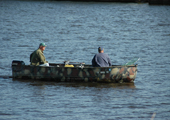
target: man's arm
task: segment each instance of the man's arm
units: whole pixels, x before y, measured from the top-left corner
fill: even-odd
[[[40,61],[41,64],[45,64],[46,62],[45,56],[42,54],[44,53],[38,52],[38,54]]]
[[[108,60],[109,66],[112,66],[110,58],[108,56]]]

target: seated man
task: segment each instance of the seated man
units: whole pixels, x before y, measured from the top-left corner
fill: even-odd
[[[92,66],[95,67],[107,67],[111,66],[111,62],[110,59],[108,55],[104,53],[104,49],[101,47],[99,47],[98,50],[99,53],[94,56],[92,60]]]
[[[49,66],[48,62],[47,62],[43,53],[43,52],[45,49],[47,45],[44,44],[46,43],[40,43],[39,48],[33,52],[30,56],[30,59],[31,65],[39,66],[37,65],[45,66]]]

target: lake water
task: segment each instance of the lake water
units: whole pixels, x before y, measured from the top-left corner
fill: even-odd
[[[0,91],[0,120],[17,120],[15,119],[37,120],[47,119],[54,120],[150,120],[153,114],[155,115],[154,120],[170,120],[170,6],[150,6],[146,3],[142,4],[132,3],[75,2],[29,1],[5,1],[0,1]],[[47,61],[52,62],[61,62],[67,60],[74,62],[84,62],[91,65],[91,61],[99,46],[103,46],[106,52],[110,57],[112,64],[119,65],[123,64],[136,57],[140,57],[138,63],[138,73],[136,78],[134,84],[125,83],[121,84],[83,83],[66,83],[44,82],[29,80],[14,80],[8,76],[12,76],[11,66],[12,60],[22,60],[29,65],[29,57],[32,51],[36,50],[40,42],[44,42],[48,45],[44,51]]]

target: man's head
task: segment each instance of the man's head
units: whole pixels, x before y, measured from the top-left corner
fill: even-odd
[[[45,49],[45,47],[48,46],[44,44],[46,43],[40,43],[39,47],[43,52]]]
[[[104,48],[103,47],[99,47],[98,50],[99,53],[103,53],[104,52]]]

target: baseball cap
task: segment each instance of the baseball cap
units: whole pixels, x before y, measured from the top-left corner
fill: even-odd
[[[46,47],[47,45],[44,44],[46,43],[40,43],[39,47],[40,46],[42,46]]]
[[[103,47],[99,47],[98,50],[101,51],[105,49]]]

